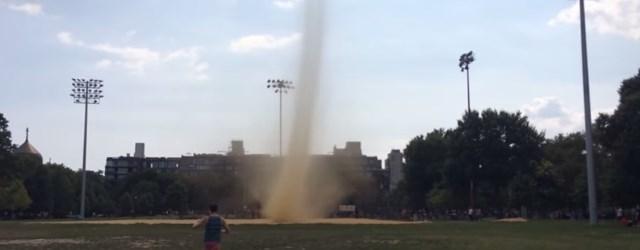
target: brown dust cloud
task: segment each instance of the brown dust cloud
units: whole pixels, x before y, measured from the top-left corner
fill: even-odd
[[[325,25],[324,14],[325,10],[324,1],[304,1],[304,24],[301,57],[297,82],[295,112],[292,131],[289,140],[289,149],[279,168],[274,180],[267,185],[263,203],[262,213],[266,218],[276,221],[299,221],[314,218],[326,217],[346,194],[347,187],[341,182],[333,168],[326,168],[312,167],[310,147],[313,141],[313,133],[317,110],[318,92],[322,62]]]

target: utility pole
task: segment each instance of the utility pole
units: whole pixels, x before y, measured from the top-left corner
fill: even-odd
[[[459,59],[459,66],[462,72],[466,71],[467,89],[467,102],[468,106],[467,113],[469,115],[471,114],[470,101],[470,91],[469,68],[469,64],[475,61],[474,54],[473,56],[473,51],[470,51],[461,55]],[[474,209],[474,189],[473,170],[474,166],[472,166],[470,175],[469,186],[470,189],[469,194],[469,199],[470,209]]]
[[[86,160],[87,138],[88,110],[88,104],[99,104],[100,99],[103,97],[101,88],[103,85],[102,80],[90,79],[89,80],[72,78],[72,85],[73,87],[71,95],[74,99],[74,103],[79,104],[84,104],[85,111],[84,114],[84,129],[83,150],[82,173],[81,202],[79,218],[84,220],[85,216],[86,180]]]
[[[283,93],[287,95],[288,91],[294,89],[293,82],[279,79],[278,80],[272,79],[274,80],[270,79],[266,81],[268,82],[267,88],[271,88],[275,89],[274,92],[279,95],[279,154],[282,158],[282,101]]]
[[[585,13],[584,0],[579,0],[580,14],[581,45],[582,63],[584,102],[585,132],[586,154],[588,186],[588,201],[590,224],[595,225],[598,219],[597,212],[597,203],[596,192],[595,175],[593,153],[592,128],[589,82],[588,61],[587,49]]]

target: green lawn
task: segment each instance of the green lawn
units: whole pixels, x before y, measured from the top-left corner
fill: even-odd
[[[583,222],[551,221],[535,221],[525,223],[465,222],[435,222],[430,224],[410,225],[240,225],[232,227],[233,233],[223,239],[223,249],[329,249],[333,250],[348,249],[487,249],[494,250],[527,249],[537,250],[548,249],[640,249],[640,228],[627,228],[611,222],[606,222],[596,226],[590,226]],[[16,222],[0,222],[0,249],[161,249],[201,249],[202,232],[190,229],[187,225],[112,225],[28,224]]]

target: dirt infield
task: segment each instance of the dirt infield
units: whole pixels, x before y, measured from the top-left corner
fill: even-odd
[[[78,245],[87,243],[86,241],[79,239],[20,239],[18,240],[8,240],[4,241],[0,240],[0,246],[20,245],[23,246],[40,247],[55,244]]]
[[[516,223],[524,222],[528,222],[528,220],[524,218],[518,217],[516,218],[510,218],[494,220],[496,222]]]
[[[264,219],[226,219],[227,223],[234,225],[265,225],[288,224],[332,224],[355,225],[376,225],[385,224],[389,225],[410,224],[417,224],[430,223],[426,221],[415,222],[411,221],[384,220],[370,219],[340,218],[319,218],[317,219],[311,219],[296,221],[277,222],[272,220]],[[56,224],[117,224],[121,225],[136,224],[192,224],[196,221],[193,219],[115,219],[113,220],[88,220],[82,221],[78,220],[68,221],[52,221],[30,222],[33,223]]]

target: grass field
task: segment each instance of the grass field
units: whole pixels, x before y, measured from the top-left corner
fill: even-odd
[[[525,249],[539,250],[547,249],[640,249],[640,228],[626,228],[612,222],[605,222],[595,226],[590,226],[583,222],[553,221],[533,221],[524,223],[466,222],[437,222],[426,224],[388,225],[239,225],[232,226],[233,233],[223,239],[223,249],[304,249],[308,250],[319,249],[488,249],[494,250]],[[202,249],[202,231],[193,230],[187,225],[172,225],[164,224],[152,225],[138,224],[134,225],[66,224],[35,224],[16,222],[0,222],[0,249],[168,249]]]

